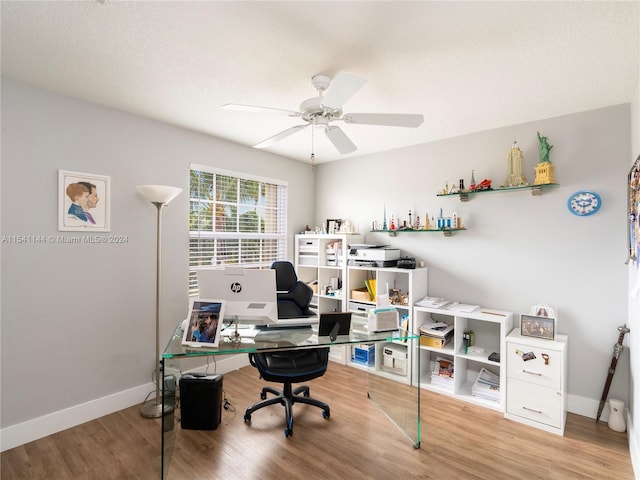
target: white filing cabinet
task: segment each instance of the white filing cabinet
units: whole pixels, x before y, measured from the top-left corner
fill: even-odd
[[[567,366],[568,336],[557,333],[554,340],[523,336],[515,328],[506,338],[507,361],[507,394],[505,418],[560,435],[564,434],[567,409]]]

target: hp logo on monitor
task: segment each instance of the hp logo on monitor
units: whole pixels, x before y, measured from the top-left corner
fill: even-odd
[[[236,282],[235,282],[233,283],[232,283],[230,288],[233,293],[240,293],[242,289],[242,285],[240,283]]]

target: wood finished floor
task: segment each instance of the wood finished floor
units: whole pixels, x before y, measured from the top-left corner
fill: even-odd
[[[366,397],[366,374],[355,369],[331,363],[326,375],[309,383],[312,395],[330,403],[331,419],[324,419],[319,409],[305,405],[294,406],[294,436],[284,437],[284,408],[276,404],[253,414],[251,425],[243,422],[244,408],[259,399],[259,392],[263,384],[254,368],[248,367],[224,375],[224,391],[233,408],[223,411],[222,424],[214,431],[176,430],[177,439],[168,476],[170,480],[325,479],[488,479],[565,480],[569,479],[622,480],[634,478],[625,434],[611,431],[607,424],[569,413],[564,438],[504,419],[498,412],[422,390],[422,440],[420,449],[413,449],[410,443]],[[141,418],[138,407],[132,407],[2,453],[0,475],[3,480],[24,479],[64,480],[69,479],[158,479],[160,474],[160,421]]]

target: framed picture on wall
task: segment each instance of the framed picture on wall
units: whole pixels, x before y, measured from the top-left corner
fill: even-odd
[[[106,232],[110,231],[110,177],[96,174],[59,170],[58,181],[59,196],[58,215],[58,231]]]
[[[639,214],[640,192],[640,155],[634,163],[628,175],[628,198],[627,217],[628,223],[627,227],[628,247],[628,257],[627,264],[630,259],[635,264],[638,260],[638,252],[640,249],[640,223]]]

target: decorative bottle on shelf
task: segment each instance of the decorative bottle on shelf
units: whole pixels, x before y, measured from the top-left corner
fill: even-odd
[[[475,189],[476,183],[474,175],[474,170],[472,170],[471,180],[470,189],[472,192]]]
[[[395,231],[396,229],[394,220],[394,216],[392,214],[391,219],[390,230]]]

